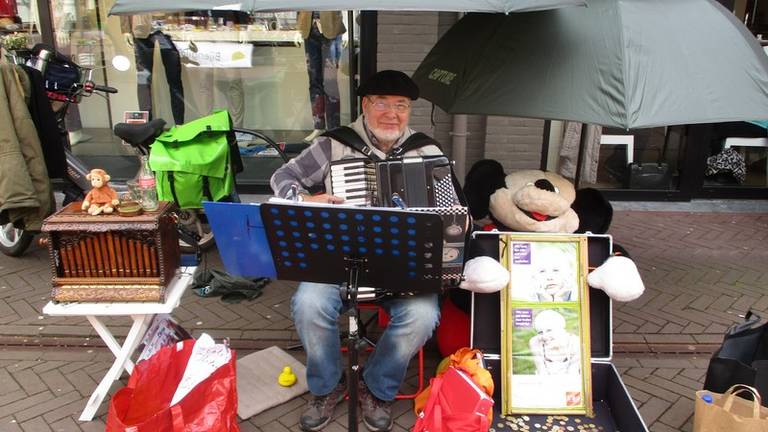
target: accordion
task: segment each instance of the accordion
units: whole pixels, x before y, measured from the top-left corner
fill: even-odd
[[[331,162],[330,174],[331,184],[331,194],[345,199],[345,204],[380,207],[400,207],[398,200],[402,200],[405,208],[410,211],[438,213],[443,220],[443,241],[442,278],[445,284],[454,285],[460,282],[463,271],[465,243],[470,224],[468,209],[462,205],[457,191],[454,186],[450,161],[444,156],[428,156],[424,157],[410,157],[377,161],[366,159],[347,159]]]
[[[331,194],[345,199],[346,204],[365,206],[386,207],[399,207],[395,201],[400,197],[407,207],[450,207],[461,205],[453,184],[450,161],[444,156],[431,156],[427,157],[411,157],[378,161],[367,159],[345,159],[330,163]],[[398,197],[393,201],[395,193]]]

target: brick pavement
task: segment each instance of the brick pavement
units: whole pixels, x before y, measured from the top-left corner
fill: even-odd
[[[765,265],[768,261],[768,214],[746,213],[617,212],[611,232],[616,242],[626,247],[638,265],[647,289],[646,293],[637,301],[615,307],[614,315],[615,343],[619,348],[623,344],[645,344],[650,351],[685,350],[695,351],[720,342],[725,329],[751,307],[754,311],[765,312],[768,307],[768,273]]]
[[[721,340],[724,329],[749,308],[765,313],[768,308],[768,273],[763,266],[768,260],[768,213],[701,213],[616,211],[611,232],[615,241],[628,249],[637,263],[647,287],[647,293],[635,302],[619,305],[614,308],[615,350],[614,362],[651,431],[690,431],[694,391],[701,386],[710,351]],[[0,431],[102,431],[106,405],[101,407],[95,422],[81,423],[76,420],[90,393],[113,360],[85,319],[48,317],[41,314],[42,306],[48,301],[50,281],[47,251],[34,247],[23,257],[15,259],[0,255],[0,427]],[[184,327],[198,333],[204,330],[216,337],[229,337],[242,354],[274,344],[285,347],[297,342],[288,311],[294,283],[272,282],[256,302],[231,305],[186,294],[175,314]],[[243,431],[270,431],[295,430],[305,396],[249,419],[241,424]],[[413,422],[409,401],[396,404],[396,430],[407,430]],[[125,335],[130,323],[127,319],[107,320],[117,335]],[[346,412],[344,407],[327,430],[346,430]],[[430,369],[437,360],[436,350],[427,348]],[[208,265],[218,266],[216,256],[211,257]],[[413,371],[407,385],[414,386]],[[123,384],[115,383],[112,392]]]

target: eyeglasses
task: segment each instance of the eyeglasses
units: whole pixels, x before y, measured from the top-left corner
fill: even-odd
[[[376,101],[369,99],[375,111],[382,112],[392,110],[399,114],[404,114],[409,112],[411,105],[404,103],[400,103],[390,104],[386,102],[382,101]]]

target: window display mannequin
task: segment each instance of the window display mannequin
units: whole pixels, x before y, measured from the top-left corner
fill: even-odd
[[[341,13],[337,11],[321,12],[302,11],[298,13],[297,20],[298,28],[301,33],[304,43],[309,79],[309,89],[314,131],[304,140],[310,142],[326,130],[335,128],[340,125],[340,95],[337,79],[337,75],[341,53],[341,35],[346,32]]]
[[[78,14],[74,0],[61,0],[50,3],[54,22],[56,45],[56,49],[63,54],[70,57],[72,53],[71,44],[71,35],[76,29],[78,18]],[[83,133],[82,128],[83,128],[78,104],[71,104],[68,109],[65,115],[65,125],[68,135],[70,145],[75,145],[79,143],[89,141],[92,137]]]
[[[175,124],[182,124],[184,120],[184,95],[181,77],[181,60],[179,52],[169,36],[163,33],[156,25],[152,15],[136,15],[121,18],[121,25],[126,43],[134,48],[136,58],[137,76],[137,92],[140,111],[149,111],[152,120],[152,78],[154,51],[155,44],[158,44],[170,92],[171,108]]]
[[[211,108],[222,106],[221,98],[225,100],[226,107],[231,116],[234,127],[243,127],[245,116],[245,89],[243,81],[243,69],[222,67],[208,70],[206,75],[209,79],[202,79],[197,89],[203,97],[208,99],[211,103]],[[231,10],[209,10],[207,11],[192,11],[183,13],[185,17],[206,16],[215,23],[225,23],[245,27],[250,21],[250,16],[247,12]]]

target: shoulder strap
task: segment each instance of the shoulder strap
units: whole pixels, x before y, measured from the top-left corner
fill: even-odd
[[[345,145],[354,149],[375,161],[381,160],[362,139],[352,128],[345,126],[340,126],[340,127],[327,131],[321,135],[331,138]]]
[[[430,145],[433,145],[442,151],[440,144],[436,140],[421,132],[415,132],[404,141],[402,145],[392,150],[388,156],[397,157],[409,151]]]
[[[340,127],[327,131],[321,135],[329,137],[362,153],[372,160],[376,161],[381,160],[352,128],[345,126]],[[415,132],[406,139],[401,146],[397,147],[386,156],[391,157],[397,157],[409,151],[430,145],[434,145],[442,151],[440,144],[434,139],[421,132]]]

